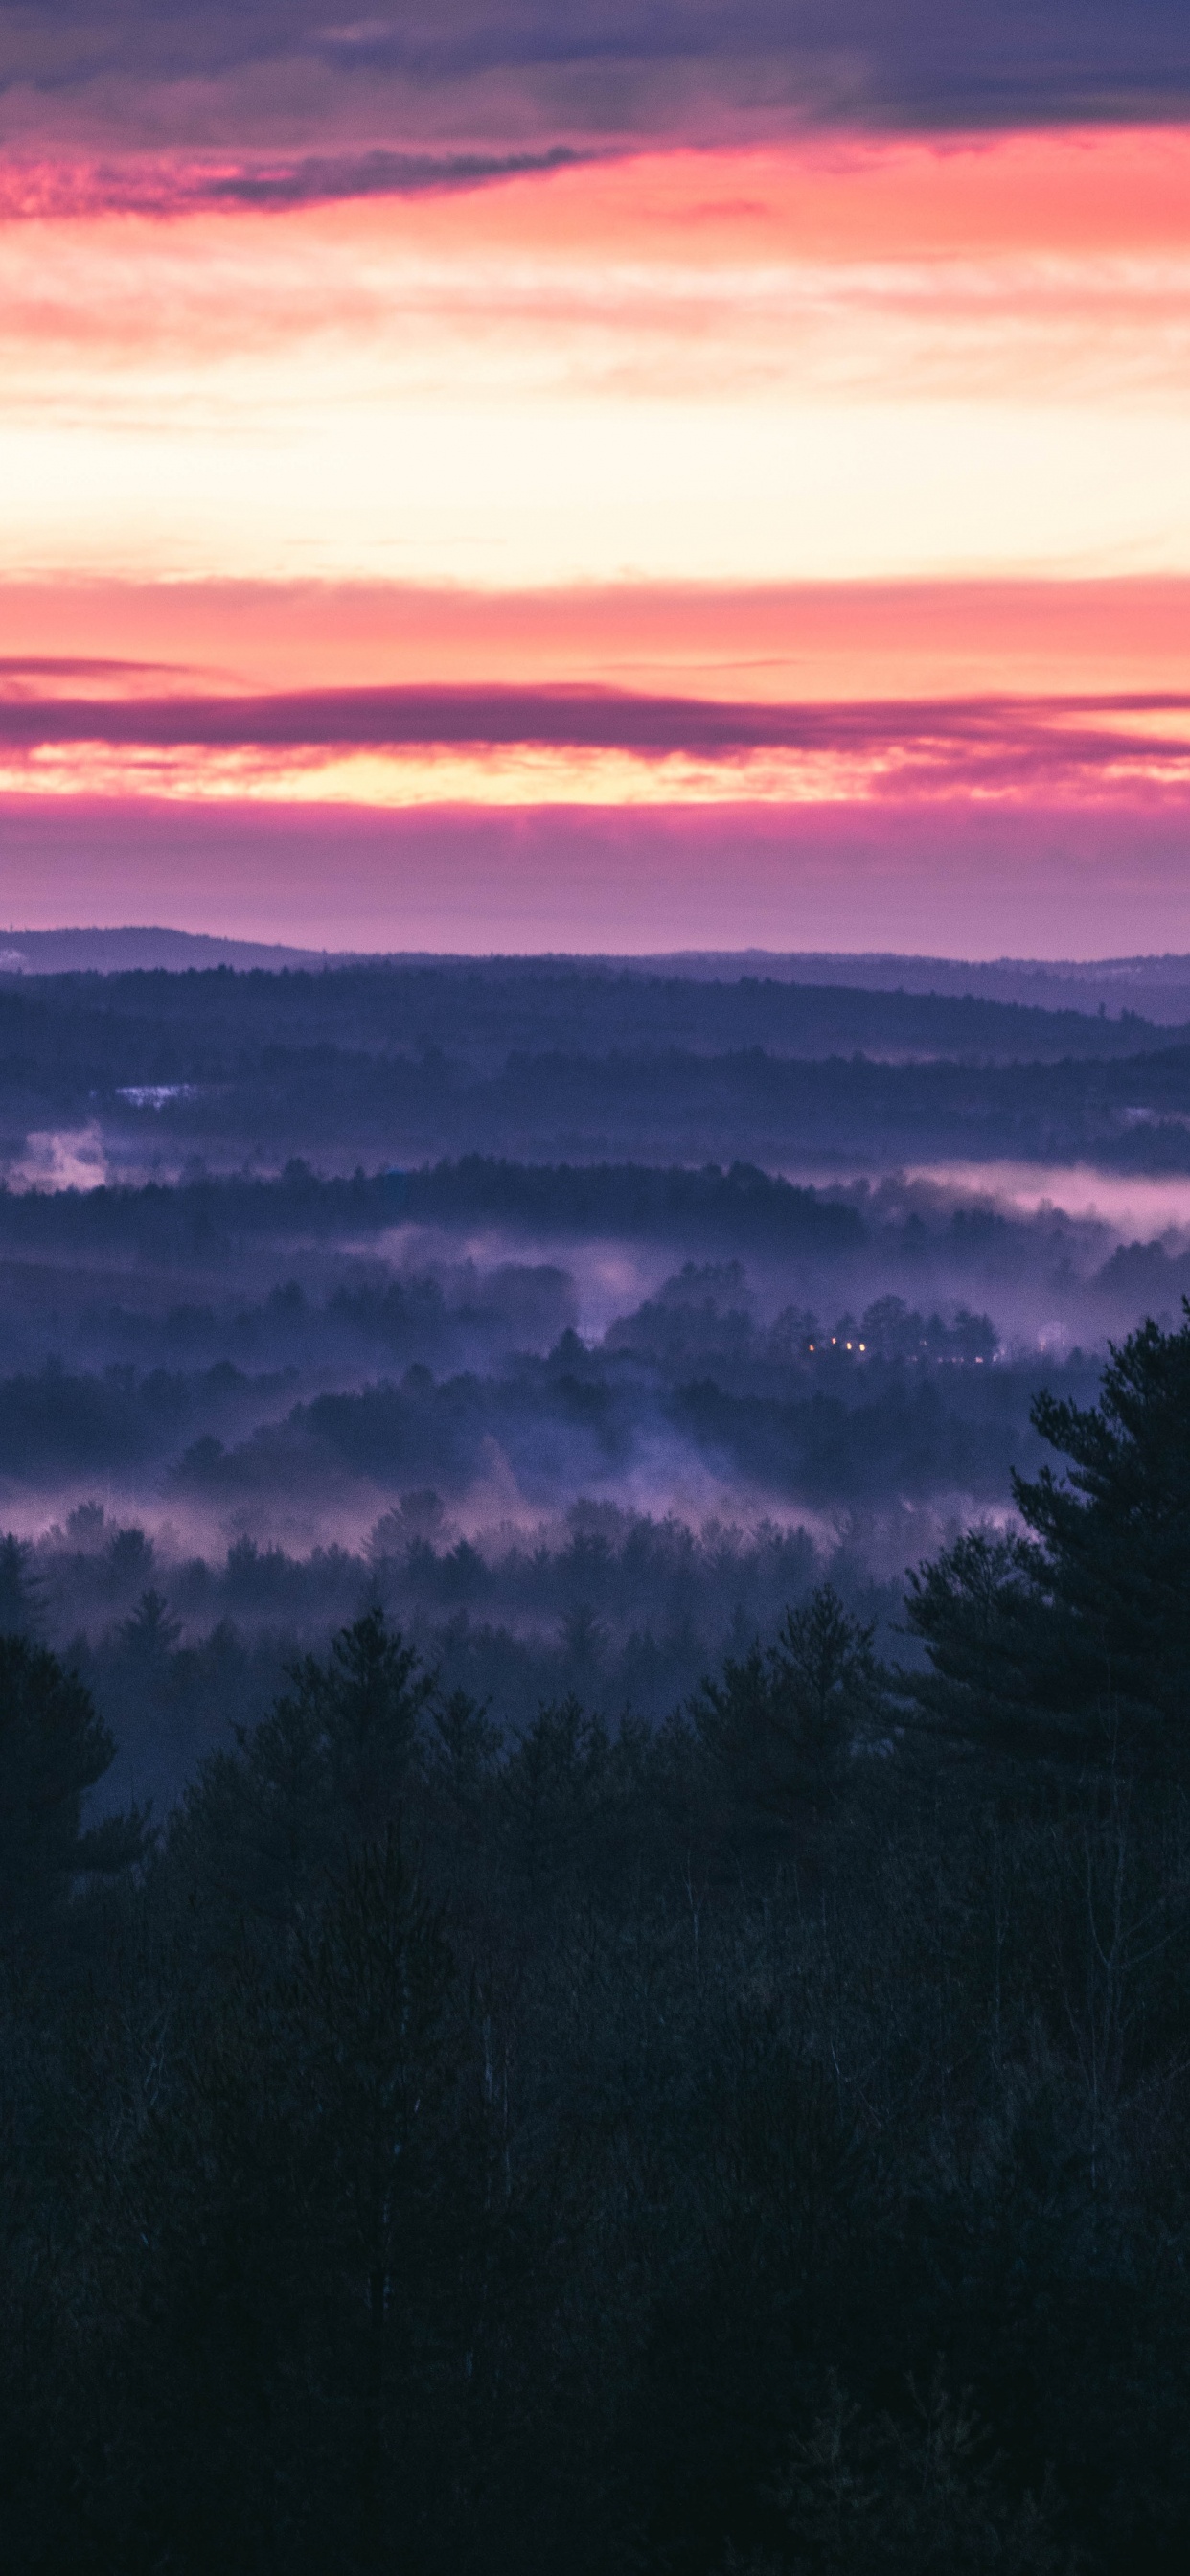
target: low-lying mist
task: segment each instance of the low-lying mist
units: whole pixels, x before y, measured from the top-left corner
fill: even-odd
[[[215,1540],[356,1543],[403,1492],[431,1484],[468,1531],[495,1518],[555,1516],[587,1496],[646,1512],[822,1513],[922,1503],[945,1491],[1004,1501],[1011,1463],[1029,1463],[1028,1403],[1040,1369],[1088,1379],[1107,1333],[1129,1327],[1141,1298],[1172,1312],[1190,1267],[1176,1240],[1128,1250],[1105,1224],[1046,1209],[1026,1219],[927,1185],[888,1181],[829,1193],[790,1188],[741,1172],[687,1194],[681,1177],[606,1170],[589,1177],[588,1238],[570,1206],[585,1176],[485,1165],[409,1176],[399,1191],[455,1198],[454,1224],[404,1219],[388,1203],[391,1184],[233,1183],[0,1202],[5,1301],[0,1382],[0,1497],[18,1528],[93,1495]],[[619,1197],[624,1233],[607,1231]],[[734,1231],[748,1257],[724,1253]]]
[[[657,1720],[734,1639],[762,1631],[825,1570],[890,1640],[907,1567],[965,1521],[1011,1516],[1013,1468],[1032,1473],[1042,1453],[1029,1410],[1040,1383],[1082,1402],[1093,1393],[1105,1348],[1147,1313],[1173,1322],[1190,1287],[1190,1050],[1146,1020],[946,996],[792,984],[722,971],[710,978],[507,965],[50,976],[0,989],[7,1053],[0,1068],[0,1526],[10,1529],[11,1613],[69,1652],[89,1676],[122,1750],[108,1789],[171,1795],[199,1752],[274,1693],[287,1659],[377,1597],[508,1726],[559,1689]]]

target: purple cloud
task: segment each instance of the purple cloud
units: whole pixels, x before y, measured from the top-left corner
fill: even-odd
[[[325,154],[242,156],[231,164],[142,157],[48,168],[41,162],[31,171],[11,168],[0,184],[0,208],[16,214],[65,215],[96,210],[167,216],[223,208],[283,209],[380,196],[402,197],[474,190],[513,177],[541,174],[590,161],[595,155],[560,144],[538,151],[421,153],[380,148]]]
[[[588,0],[446,0],[432,13],[408,0],[338,21],[316,0],[30,0],[0,9],[0,85],[9,154],[18,160],[85,163],[91,194],[132,203],[240,202],[265,205],[436,186],[473,187],[508,170],[553,166],[559,155],[679,141],[703,143],[788,134],[812,125],[938,131],[1180,117],[1190,112],[1190,14],[1179,0],[987,0],[976,10],[942,0],[689,0]],[[141,195],[122,162],[126,154],[149,156]],[[173,196],[164,170],[177,158]]]
[[[793,704],[741,703],[571,687],[434,686],[297,691],[266,696],[184,695],[126,698],[0,696],[0,742],[16,749],[100,742],[111,747],[313,753],[332,750],[468,749],[480,752],[517,746],[567,750],[622,750],[651,761],[681,753],[704,761],[733,762],[762,751],[842,756],[910,765],[920,780],[968,777],[988,787],[1039,782],[1048,776],[1162,769],[1190,779],[1190,729],[1152,727],[1152,719],[1190,715],[1190,693]],[[20,666],[5,665],[11,689]]]

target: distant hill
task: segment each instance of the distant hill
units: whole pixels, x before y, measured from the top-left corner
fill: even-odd
[[[699,953],[614,962],[699,978],[751,975],[795,983],[979,999],[1026,1005],[1037,1010],[1094,1013],[1102,1009],[1113,1017],[1128,1009],[1162,1025],[1182,1026],[1190,1021],[1190,956],[1169,955],[1083,961],[1039,961],[1007,958],[980,962],[887,953],[778,953],[750,950],[726,955]]]
[[[52,974],[93,971],[105,973],[163,969],[176,972],[225,966],[240,970],[280,971],[288,966],[308,968],[324,961],[315,951],[188,933],[166,927],[126,927],[112,929],[89,927],[0,932],[0,973]]]
[[[735,982],[743,979],[1022,1004],[1036,1010],[1119,1016],[1128,1010],[1164,1027],[1190,1024],[1190,956],[1171,955],[1080,961],[1041,961],[1007,958],[983,962],[881,953],[689,952],[640,956],[436,957],[399,951],[386,960],[394,965],[458,966],[492,975],[582,971],[651,974],[700,981]],[[358,952],[330,952],[195,934],[160,926],[0,932],[0,974],[40,974],[229,968],[244,972],[346,966],[363,962]]]

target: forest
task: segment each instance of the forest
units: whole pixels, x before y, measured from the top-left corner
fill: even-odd
[[[555,2569],[702,2571],[1171,2569],[1181,2564],[1190,2493],[1186,2432],[1189,1843],[1184,1711],[1190,1658],[1190,1315],[1176,1332],[1145,1323],[1110,1355],[1092,1404],[1039,1393],[1033,1427],[1058,1464],[1015,1479],[1016,1529],[968,1528],[910,1578],[902,1624],[918,1659],[886,1660],[832,1582],[787,1561],[801,1598],[739,1641],[657,1727],[567,1690],[507,1732],[374,1602],[292,1663],[264,1713],[202,1759],[168,1814],[83,1813],[115,1750],[82,1675],[38,1641],[36,1599],[12,1542],[0,1667],[0,1887],[3,1891],[3,2466],[8,2564],[33,2569]]]
[[[603,2576],[1115,2576],[1180,2566],[1190,2503],[1184,2393],[1190,2350],[1190,1764],[1182,1737],[1190,1667],[1190,1046],[1139,986],[1111,1014],[1050,977],[976,992],[772,974],[728,962],[412,961],[186,967],[0,974],[0,2458],[7,2563],[28,2576],[324,2576],[324,2571]]]
[[[1190,1060],[1187,1026],[1163,1023],[1164,989],[1139,992],[1147,1008],[1081,1009],[1082,987],[1068,984],[1062,1008],[964,993],[791,982],[771,973],[704,975],[572,961],[362,961],[320,969],[6,973],[0,953],[0,1161],[30,1168],[25,1137],[104,1135],[103,1177],[175,1179],[187,1170],[270,1170],[310,1153],[325,1174],[381,1159],[400,1165],[480,1153],[540,1162],[797,1163],[811,1173],[841,1157],[1089,1153],[1120,1169],[1190,1170],[1184,1103]]]

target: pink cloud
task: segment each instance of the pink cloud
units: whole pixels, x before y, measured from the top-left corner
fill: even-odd
[[[172,688],[235,686],[253,694],[412,682],[482,684],[497,672],[506,683],[535,687],[545,680],[771,703],[975,696],[1084,695],[1179,690],[1186,682],[1190,579],[1176,576],[1098,580],[947,580],[746,585],[620,581],[602,586],[496,591],[392,583],[63,580],[35,583],[0,582],[0,650],[11,673],[38,660],[44,695],[52,663],[60,680],[135,665]]]
[[[86,786],[86,753],[91,749],[292,755],[306,761],[326,753],[468,753],[479,758],[512,748],[540,753],[618,753],[646,765],[680,757],[703,764],[737,764],[770,753],[838,763],[867,791],[1008,794],[1113,791],[1129,779],[1154,786],[1190,784],[1190,693],[1170,691],[1093,696],[947,698],[784,704],[560,686],[456,685],[312,690],[273,694],[33,695],[36,665],[22,674],[11,666],[0,702],[0,745],[25,755],[70,747],[80,752],[79,786]]]

